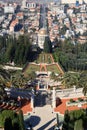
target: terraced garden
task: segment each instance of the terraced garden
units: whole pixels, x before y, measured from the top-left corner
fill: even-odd
[[[51,54],[41,53],[38,58],[34,63],[28,63],[23,72],[27,74],[31,73],[32,71],[36,72],[37,71],[47,71],[50,72],[48,71],[53,72],[58,74],[62,73],[63,74],[64,73],[59,64],[55,63],[54,64],[54,60]]]
[[[51,54],[41,53],[36,61],[35,61],[37,64],[41,63],[45,63],[50,64],[54,62],[53,57],[52,58]]]
[[[56,64],[50,64],[52,65],[48,65],[47,68],[48,71],[56,73],[60,73],[60,72]]]
[[[27,73],[28,74],[32,72],[32,71],[37,72],[35,71],[40,71],[40,66],[39,65],[30,63],[31,64],[27,64],[29,65],[25,68],[24,73]]]

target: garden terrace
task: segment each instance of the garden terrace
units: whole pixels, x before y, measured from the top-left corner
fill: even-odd
[[[19,103],[19,101],[12,100],[4,101],[6,100],[2,101],[0,99],[0,110],[13,110],[18,112],[20,109],[23,111],[23,114],[27,114],[27,113],[32,111],[31,104],[30,100],[25,99],[21,99]]]
[[[66,110],[72,111],[73,110],[78,110],[82,108],[82,109],[86,109],[87,108],[87,104],[83,104],[80,108],[78,105],[74,106],[66,106],[66,102],[69,102],[71,100],[69,98],[65,99],[61,99],[61,102],[63,102],[54,109],[55,112],[60,112],[58,113],[64,114]],[[73,100],[77,101],[79,99],[77,98],[73,98]],[[81,97],[81,98],[85,100],[85,97]]]
[[[54,63],[54,60],[51,54],[41,53],[38,58],[35,62],[38,64],[41,63],[45,63],[49,64]]]
[[[54,73],[58,73],[59,75],[60,71],[61,73],[63,72],[59,69],[61,68],[58,68],[57,64],[54,63],[54,64],[47,65],[47,71],[54,72]]]
[[[48,72],[46,73],[51,72],[53,72],[59,74],[64,74],[63,70],[62,69],[58,63],[54,63],[54,60],[51,54],[47,54],[44,53],[40,54],[36,62],[35,60],[35,63],[29,63],[24,67],[23,72],[26,76],[27,75],[31,73],[33,72],[31,71],[38,72]]]
[[[76,100],[70,99],[70,100],[66,102],[66,106],[68,107],[71,106],[69,107],[74,106],[78,106],[79,107],[83,105],[87,105],[87,99],[79,98]]]
[[[40,66],[38,64],[32,63],[28,63],[24,69],[23,71],[25,75],[26,72],[26,74],[30,74],[32,71],[37,72],[35,71],[40,71]]]

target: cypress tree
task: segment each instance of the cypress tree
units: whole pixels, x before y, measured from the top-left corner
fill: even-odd
[[[52,51],[52,45],[50,40],[49,37],[47,37],[45,38],[44,47],[44,52],[49,53],[53,52]]]
[[[68,130],[69,126],[68,128],[69,125],[70,117],[69,115],[69,111],[68,110],[65,112],[63,125],[62,130]]]
[[[83,130],[83,123],[82,119],[80,119],[76,121],[74,126],[74,130]]]
[[[19,120],[20,130],[25,130],[24,123],[23,113],[21,109],[19,112]]]
[[[12,122],[10,117],[8,118],[6,118],[5,121],[4,126],[4,130],[12,130]]]

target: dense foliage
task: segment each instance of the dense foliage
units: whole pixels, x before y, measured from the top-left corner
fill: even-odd
[[[19,127],[18,116],[15,112],[14,112],[11,110],[5,110],[1,112],[0,113],[0,127],[5,127],[5,130],[8,130],[6,129],[11,130],[10,128],[12,128],[14,130],[14,128],[16,122]],[[15,119],[15,123],[14,121]],[[7,123],[8,123],[8,124],[7,125]],[[8,127],[9,127],[9,128],[8,129]]]
[[[5,63],[14,61],[15,64],[17,64],[21,65],[29,61],[33,61],[35,56],[36,56],[37,52],[35,51],[33,51],[31,43],[31,41],[28,36],[24,35],[23,35],[21,36],[20,36],[17,38],[14,37],[14,38],[10,36],[6,38],[0,37],[0,63]]]
[[[87,129],[87,123],[86,125],[87,117],[87,110],[80,109],[80,110],[71,111],[69,112],[68,110],[65,112],[63,125],[62,130],[83,130],[84,128]]]
[[[24,122],[23,113],[20,109],[19,114],[19,118],[20,126],[20,130],[25,130]]]
[[[9,73],[5,70],[0,67],[0,99],[3,100],[7,98],[7,95],[4,89],[6,85],[6,81],[7,83],[10,77]]]
[[[54,49],[54,53],[53,54],[55,61],[60,63],[64,69],[66,71],[70,70],[74,71],[78,71],[78,70],[82,71],[83,70],[87,70],[87,43],[83,44],[76,43],[74,44],[68,39],[67,39],[63,42],[60,41],[57,45],[57,48]]]
[[[23,117],[23,113],[22,112],[18,112],[20,113],[18,114],[11,110],[4,110],[0,112],[0,127],[4,128],[2,127],[4,127],[5,130],[25,130],[24,125],[23,126],[24,122]]]
[[[52,44],[49,38],[50,37],[46,37],[45,39],[44,46],[44,52],[47,53],[51,53],[52,51]]]

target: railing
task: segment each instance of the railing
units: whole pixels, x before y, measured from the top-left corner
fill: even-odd
[[[60,92],[58,93],[62,92],[63,93],[73,92],[71,93],[76,92],[82,92],[82,89],[84,88],[77,88],[75,91],[74,88],[69,88],[71,89],[68,89],[56,90],[56,93]]]

